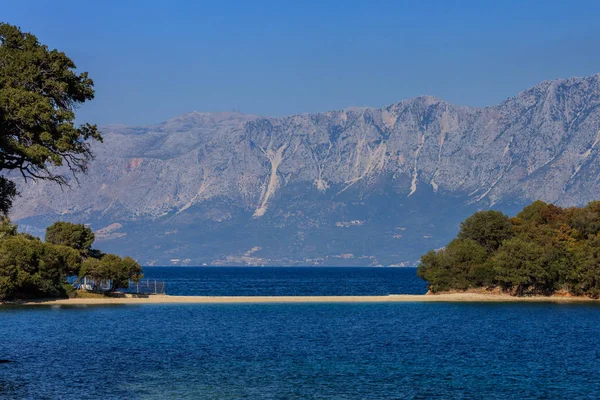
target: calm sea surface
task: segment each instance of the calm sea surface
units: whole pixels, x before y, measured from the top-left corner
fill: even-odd
[[[57,399],[151,399],[174,398],[213,399],[284,399],[507,398],[598,398],[600,391],[600,307],[589,305],[521,304],[384,303],[380,304],[189,304],[83,307],[0,307],[0,358],[14,361],[0,364],[0,398]],[[412,287],[416,293],[421,282],[401,272],[390,272],[413,282],[398,283],[380,273],[336,268],[340,284],[352,291],[340,293],[335,290],[335,271],[304,269],[295,276],[293,270],[281,269],[262,277],[250,276],[244,285],[243,273],[224,270],[223,283],[218,284],[218,274],[208,279],[215,294],[257,294],[258,287],[281,291],[288,285],[279,274],[292,274],[303,287],[294,294],[374,294]],[[173,294],[175,287],[159,269],[148,269],[147,276],[167,280],[167,291]],[[176,271],[172,273],[197,276],[197,285],[206,281],[204,270]],[[180,294],[206,294],[206,287],[188,288]],[[311,271],[315,276],[326,275],[323,284],[303,276]]]
[[[367,295],[408,294],[422,294],[426,292],[426,283],[416,276],[416,268],[350,268],[328,267],[166,267],[145,267],[144,272],[146,278],[165,281],[166,293],[170,295],[199,295],[222,296],[234,295],[243,296],[275,296],[280,295],[299,296],[322,295]]]

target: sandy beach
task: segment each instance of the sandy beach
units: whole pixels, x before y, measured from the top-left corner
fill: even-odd
[[[29,301],[18,304],[27,305],[63,305],[67,306],[84,305],[126,305],[191,303],[206,304],[259,303],[390,303],[413,302],[543,302],[566,303],[599,303],[599,300],[582,297],[553,296],[549,297],[517,297],[499,294],[461,293],[454,293],[450,294],[426,295],[399,295],[377,296],[221,296],[217,297],[207,296],[179,296],[157,295],[146,297],[115,297],[93,298],[79,298],[44,300]]]

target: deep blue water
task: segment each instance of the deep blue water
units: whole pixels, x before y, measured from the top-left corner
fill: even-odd
[[[408,294],[422,294],[426,292],[426,282],[416,278],[416,268],[350,268],[328,267],[172,267],[144,267],[145,278],[164,280],[166,293],[170,295],[205,295],[218,296],[237,295],[241,296],[282,295],[304,296],[309,295],[367,295]]]
[[[0,307],[0,358],[14,361],[0,365],[0,399],[154,399],[171,398],[210,399],[290,399],[499,398],[597,398],[600,391],[600,307],[594,305],[447,303],[398,303],[346,304],[183,304],[79,307]]]

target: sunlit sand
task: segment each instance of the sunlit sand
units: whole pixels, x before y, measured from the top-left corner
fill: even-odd
[[[51,300],[40,300],[21,303],[29,305],[95,305],[118,304],[156,304],[193,303],[208,304],[253,303],[380,303],[425,302],[551,302],[562,303],[585,302],[598,302],[598,300],[585,297],[544,296],[534,297],[516,297],[508,295],[498,294],[463,293],[453,293],[451,294],[425,295],[398,295],[376,296],[180,296],[154,295],[146,297],[128,297],[78,298]]]

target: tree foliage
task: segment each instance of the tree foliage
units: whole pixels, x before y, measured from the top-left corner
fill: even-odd
[[[56,297],[65,294],[62,286],[63,278],[67,272],[70,262],[74,265],[79,262],[79,256],[76,251],[57,246],[48,245],[36,238],[33,239],[29,236],[14,233],[0,238],[0,299],[9,298]]]
[[[74,125],[75,113],[78,106],[94,97],[93,82],[86,72],[76,74],[74,62],[64,53],[41,44],[33,34],[22,32],[18,27],[0,22],[0,172],[16,170],[25,178],[53,180],[63,184],[67,180],[53,167],[65,165],[74,173],[86,171],[91,154],[89,140],[102,140],[96,126],[87,123],[80,126]],[[0,180],[0,211],[6,213],[12,204],[12,199],[17,193],[13,182],[2,176]]]
[[[58,221],[46,229],[45,241],[52,244],[67,246],[77,250],[83,255],[87,256],[95,239],[95,236],[91,229],[82,224],[73,224],[73,223]]]
[[[47,229],[45,242],[28,234],[18,233],[17,226],[12,224],[5,216],[0,221],[0,300],[21,298],[62,297],[67,295],[66,277],[87,275],[94,279],[111,281],[111,291],[127,287],[130,279],[135,281],[143,278],[141,266],[133,259],[129,257],[122,258],[112,254],[104,254],[91,248],[94,237],[92,230],[83,225],[63,222],[56,223]]]
[[[516,295],[549,294],[559,291],[600,298],[600,202],[592,202],[581,208],[563,208],[537,201],[523,209],[516,217],[511,219],[497,211],[478,212],[463,222],[458,236],[443,249],[422,255],[417,274],[427,281],[432,292],[481,288],[498,288]]]
[[[98,281],[109,280],[112,282],[111,290],[116,290],[122,288],[127,288],[129,284],[129,280],[137,281],[143,277],[141,267],[135,260],[130,257],[122,258],[113,254],[107,254],[99,258],[91,258],[84,261],[81,274]]]
[[[463,239],[469,239],[478,243],[490,252],[497,250],[501,243],[506,239],[510,238],[513,234],[511,222],[508,217],[500,212],[491,210],[487,211],[477,212],[463,222],[461,224],[460,230],[458,234],[458,238]]]
[[[7,215],[13,204],[13,200],[18,193],[14,182],[7,179],[3,176],[0,176],[0,214]]]

